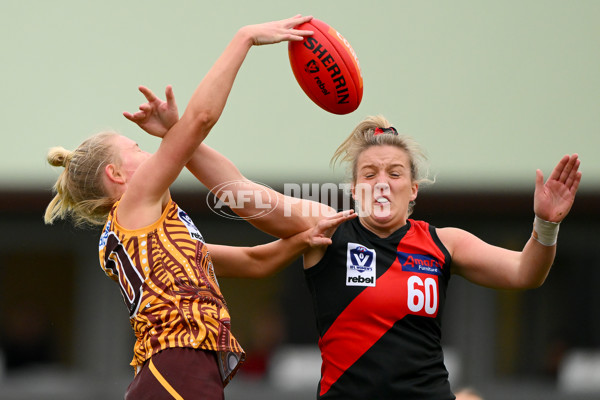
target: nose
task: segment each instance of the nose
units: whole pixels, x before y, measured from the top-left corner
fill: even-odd
[[[390,187],[388,182],[386,181],[380,181],[375,184],[374,189],[374,194],[377,196],[388,195],[390,191]]]

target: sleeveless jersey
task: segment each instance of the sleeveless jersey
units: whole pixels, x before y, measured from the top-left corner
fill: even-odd
[[[230,331],[230,315],[216,278],[210,256],[202,236],[187,214],[170,200],[159,220],[149,226],[136,230],[128,230],[121,227],[116,220],[115,213],[118,202],[112,208],[100,239],[99,247],[100,265],[107,275],[119,284],[136,338],[132,366],[138,371],[147,359],[164,349],[180,347],[216,351],[224,386],[228,383],[245,357],[243,350]]]
[[[322,361],[321,378],[318,389],[318,399],[378,399],[421,399],[442,400],[453,399],[443,358],[441,343],[441,319],[450,273],[450,254],[438,238],[435,228],[422,221],[408,220],[407,224],[383,240],[363,227],[358,218],[340,224],[324,256],[315,266],[304,271],[312,297],[317,323]]]

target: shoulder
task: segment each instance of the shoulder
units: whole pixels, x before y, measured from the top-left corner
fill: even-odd
[[[443,228],[436,228],[436,232],[438,236],[441,241],[448,249],[451,253],[462,243],[468,243],[468,241],[475,238],[475,236],[468,232],[462,229],[453,227],[445,227]]]

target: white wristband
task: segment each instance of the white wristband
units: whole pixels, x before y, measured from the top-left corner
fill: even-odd
[[[540,218],[536,215],[534,219],[533,238],[543,245],[546,246],[554,246],[557,242],[557,238],[559,230],[560,222],[552,222],[544,220]]]

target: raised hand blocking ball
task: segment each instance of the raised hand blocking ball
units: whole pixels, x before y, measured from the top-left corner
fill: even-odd
[[[329,112],[336,114],[347,114],[356,110],[361,103],[363,91],[363,82],[358,60],[356,54],[346,39],[338,32],[323,21],[313,18],[312,20],[296,27],[296,29],[311,30],[315,33],[299,42],[295,41],[288,44],[288,50],[291,67],[297,82],[309,98],[320,107]]]

